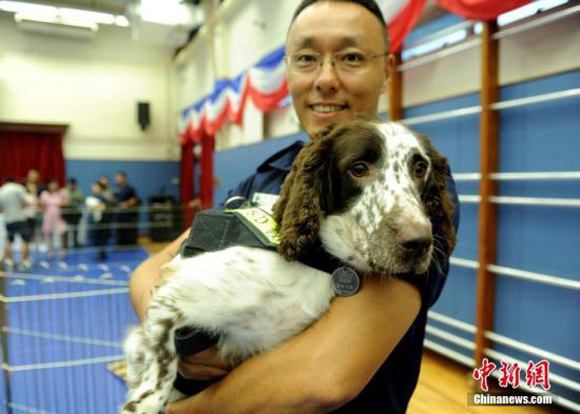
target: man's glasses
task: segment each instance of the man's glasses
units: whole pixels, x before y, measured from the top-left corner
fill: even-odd
[[[360,72],[367,68],[372,60],[376,58],[388,55],[388,52],[377,54],[372,54],[360,51],[341,51],[333,54],[329,57],[323,57],[321,54],[313,52],[300,52],[286,56],[286,62],[290,70],[302,73],[313,73],[323,66],[325,60],[329,58],[332,65],[338,71],[342,73],[355,73]]]

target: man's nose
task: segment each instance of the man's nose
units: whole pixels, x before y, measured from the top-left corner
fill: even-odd
[[[330,59],[324,59],[321,64],[321,66],[318,70],[316,77],[315,84],[316,89],[324,94],[333,93],[337,91],[339,87],[339,81],[336,69],[333,63]]]

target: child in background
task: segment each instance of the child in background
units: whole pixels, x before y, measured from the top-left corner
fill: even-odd
[[[61,207],[69,202],[59,189],[59,183],[55,180],[50,180],[47,190],[43,191],[40,196],[40,203],[44,212],[42,228],[43,233],[47,240],[49,247],[49,253],[51,259],[55,257],[54,242],[55,234],[60,238],[61,258],[66,257],[66,242],[65,238],[67,227],[66,223],[63,219],[61,211]]]

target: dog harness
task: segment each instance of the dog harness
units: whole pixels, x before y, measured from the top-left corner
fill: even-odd
[[[221,211],[211,210],[199,212],[196,216],[189,235],[181,246],[179,253],[184,258],[189,258],[202,253],[221,250],[234,246],[242,246],[259,248],[276,251],[278,243],[278,225],[266,211],[252,205],[247,204],[237,209],[228,209]],[[325,251],[319,242],[306,256],[301,259],[304,264],[332,275],[335,289],[338,295],[349,296],[357,292],[360,284],[356,272]],[[218,335],[190,326],[186,326],[175,331],[174,342],[177,353],[182,356],[189,356],[200,352],[216,344],[219,339]],[[189,381],[178,375],[175,386],[180,391],[191,396],[212,383],[207,381]]]

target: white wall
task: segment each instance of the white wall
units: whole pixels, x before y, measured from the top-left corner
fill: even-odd
[[[0,13],[0,120],[6,122],[63,123],[71,125],[64,142],[65,157],[69,159],[170,160],[178,159],[177,128],[171,114],[177,102],[171,97],[172,67],[172,51],[168,48],[147,45],[131,40],[131,31],[126,28],[102,26],[94,40],[79,40],[26,33],[19,30],[14,23],[12,14]],[[151,105],[151,125],[145,133],[141,131],[136,120],[136,101],[148,101]]]
[[[211,91],[215,77],[234,77],[250,67],[267,54],[284,43],[287,29],[293,12],[299,0],[276,2],[269,0],[254,0],[248,1],[232,0],[229,7],[220,16],[215,27],[215,38],[202,34],[195,40],[190,52],[181,63],[182,70],[193,76],[200,83],[189,82],[186,89],[192,91],[182,97],[183,107],[196,101]],[[577,49],[580,42],[580,18],[576,16],[507,37],[500,41],[500,83],[504,85],[580,68],[580,54]],[[479,47],[475,47],[404,72],[404,106],[412,106],[479,91],[481,75]],[[231,126],[224,127],[217,135],[217,149],[253,143],[258,139],[265,139],[297,133],[300,129],[293,111],[287,106],[264,117],[251,105],[247,106],[243,127]],[[206,72],[203,77],[192,75],[204,71],[212,61],[207,50],[200,53],[200,44],[214,44],[216,65],[210,85]],[[380,101],[380,112],[388,110],[388,98],[385,94]],[[265,131],[267,136],[261,137],[259,131]]]

